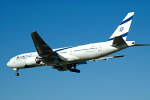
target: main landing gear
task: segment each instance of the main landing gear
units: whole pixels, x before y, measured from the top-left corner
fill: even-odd
[[[70,69],[71,73],[72,72],[80,73],[80,70],[76,69]]]
[[[76,66],[76,64],[72,64],[72,66],[75,68],[71,69],[70,68],[70,72],[73,72],[80,73],[80,70],[76,69],[77,64]]]

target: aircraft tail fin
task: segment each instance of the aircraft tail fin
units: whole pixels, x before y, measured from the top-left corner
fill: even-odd
[[[134,13],[135,12],[132,12],[128,13],[121,23],[117,28],[115,31],[109,39],[108,41],[114,40],[115,37],[120,36],[126,41],[126,40],[129,30],[132,20]]]

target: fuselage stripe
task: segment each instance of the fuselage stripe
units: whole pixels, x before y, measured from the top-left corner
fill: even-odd
[[[54,50],[54,52],[58,52],[66,49],[72,48],[74,47],[64,47],[66,48],[62,48],[60,49]]]

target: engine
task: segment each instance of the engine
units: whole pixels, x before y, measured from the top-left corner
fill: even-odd
[[[30,57],[26,59],[26,65],[29,66],[36,65],[37,64],[35,59],[37,58],[35,57]]]
[[[42,60],[36,57],[30,57],[26,59],[26,65],[29,66],[34,66],[40,64],[40,63]]]

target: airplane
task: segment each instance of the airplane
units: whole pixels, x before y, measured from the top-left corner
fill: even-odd
[[[44,41],[36,31],[32,32],[31,35],[32,39],[36,49],[36,52],[26,53],[18,55],[10,59],[10,60],[7,64],[8,67],[13,68],[13,70],[16,70],[16,76],[19,76],[19,72],[18,74],[19,69],[29,68],[43,66],[52,66],[52,68],[56,69],[59,71],[65,71],[70,70],[70,72],[73,72],[80,73],[80,69],[76,69],[76,65],[87,64],[87,60],[88,61],[107,60],[113,58],[115,58],[124,57],[125,55],[112,56],[108,57],[108,55],[109,55],[132,46],[149,46],[149,44],[135,44],[135,41],[126,41],[126,40],[129,30],[134,14],[134,12],[129,12],[117,28],[111,36],[106,42],[93,43],[84,45],[73,46],[60,48],[55,49],[51,49]]]

